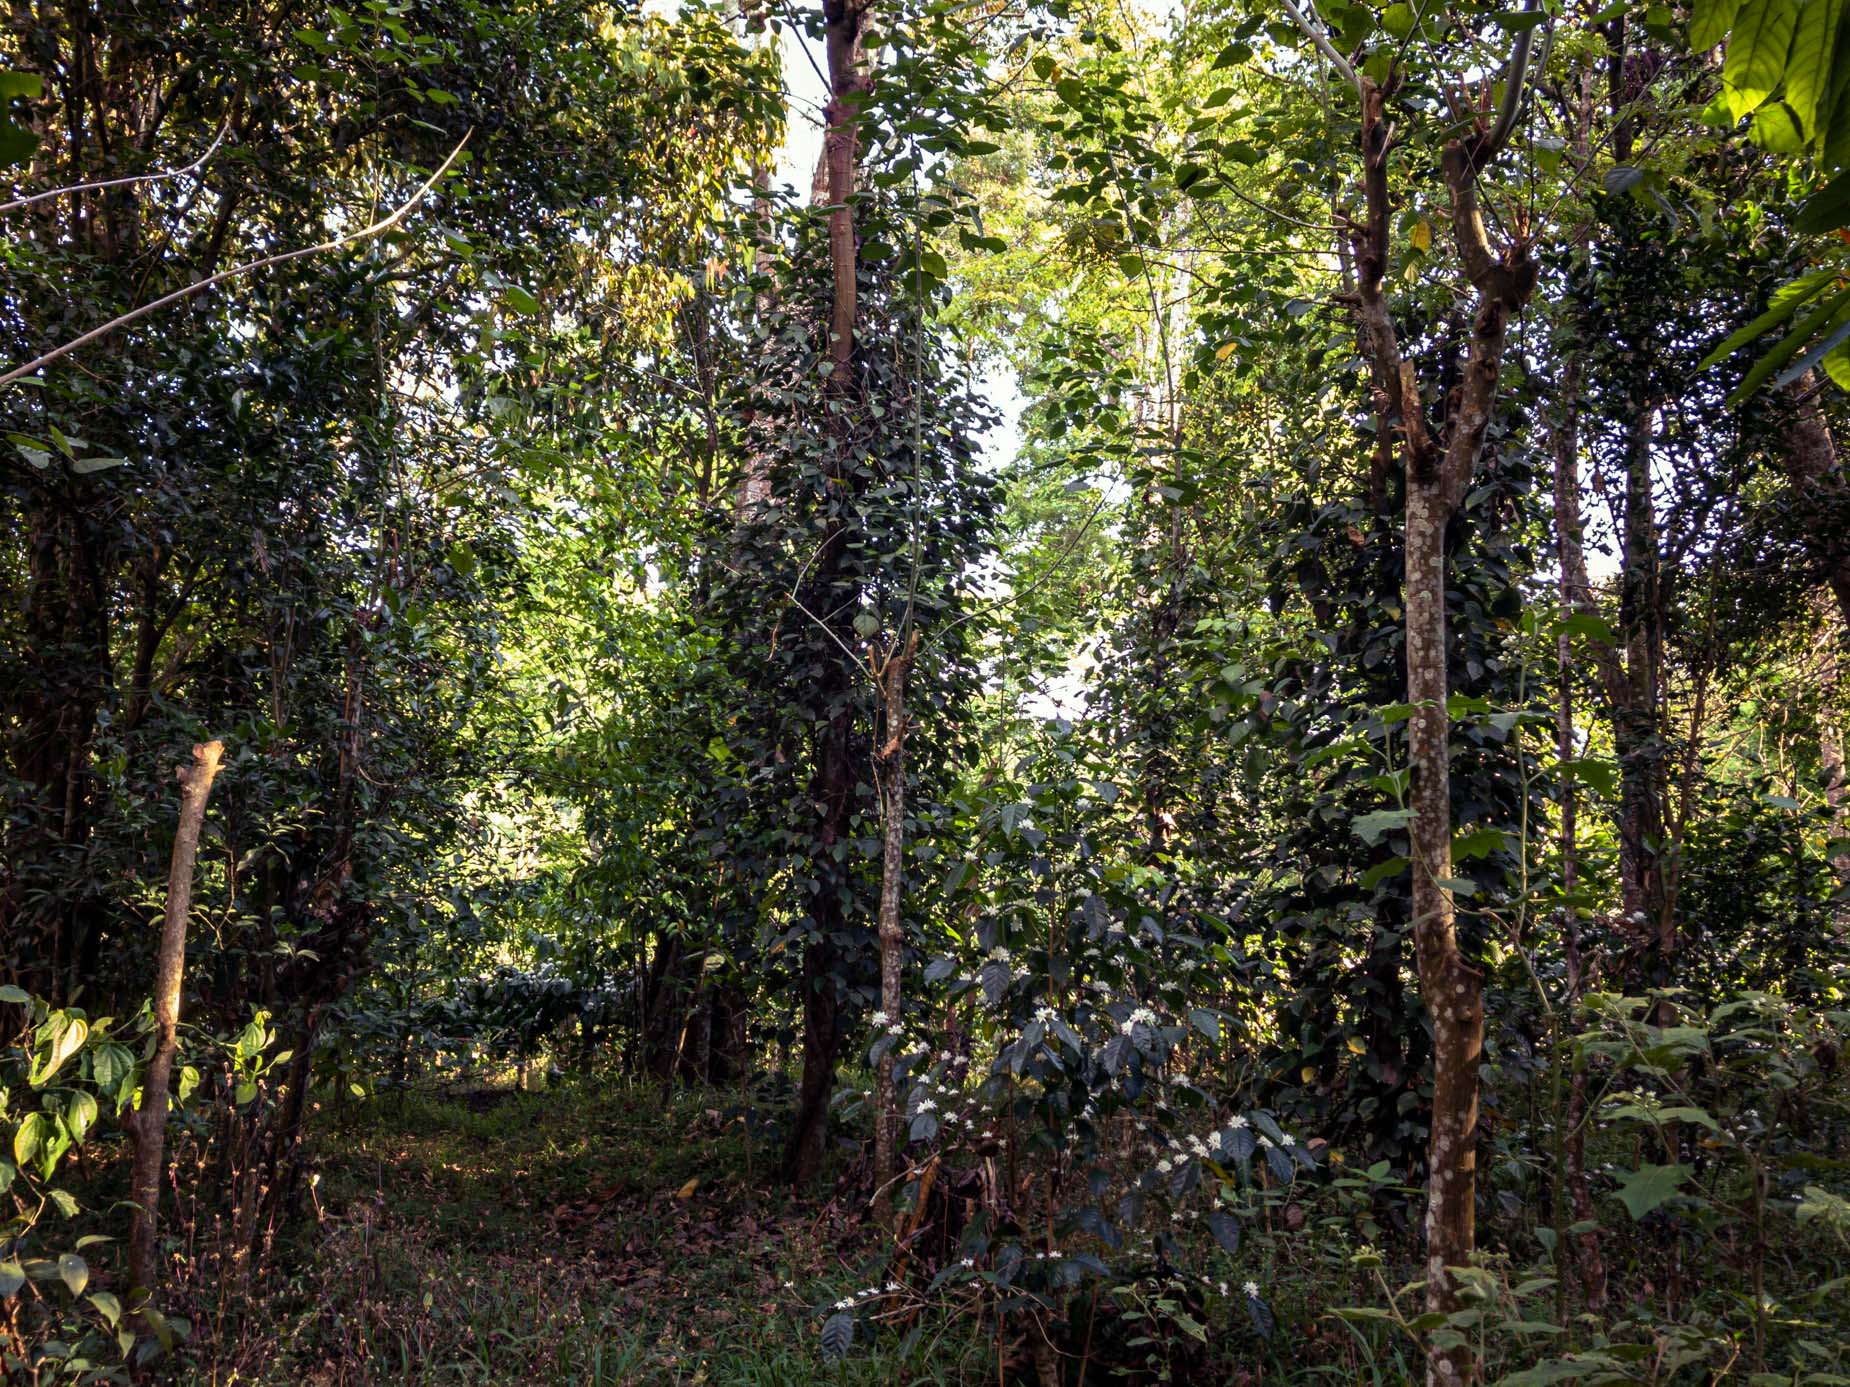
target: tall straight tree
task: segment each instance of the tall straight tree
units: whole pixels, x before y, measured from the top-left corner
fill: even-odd
[[[1420,990],[1433,1030],[1434,1073],[1425,1224],[1428,1310],[1448,1315],[1462,1307],[1454,1269],[1469,1263],[1475,1246],[1475,1148],[1484,1018],[1484,976],[1459,947],[1453,885],[1446,597],[1446,530],[1476,476],[1492,418],[1509,325],[1531,296],[1538,274],[1527,227],[1518,221],[1502,246],[1493,249],[1479,200],[1479,175],[1503,148],[1514,128],[1528,66],[1531,29],[1515,39],[1494,118],[1473,115],[1467,135],[1446,140],[1439,160],[1457,266],[1473,296],[1471,321],[1453,389],[1438,391],[1439,418],[1429,422],[1419,370],[1407,356],[1383,287],[1390,264],[1389,154],[1398,142],[1387,109],[1402,80],[1392,64],[1381,81],[1350,66],[1316,24],[1286,0],[1292,18],[1356,90],[1360,101],[1361,215],[1348,229],[1357,286],[1351,302],[1360,346],[1371,373],[1378,439],[1399,435],[1404,485],[1404,650],[1407,669],[1413,923]],[[1428,1348],[1428,1383],[1444,1387],[1476,1380],[1479,1368],[1468,1344]]]
[[[798,1104],[781,1165],[786,1179],[799,1185],[812,1181],[820,1171],[835,1067],[842,1039],[841,1006],[834,954],[844,893],[830,885],[840,872],[820,858],[831,857],[848,832],[857,777],[852,761],[854,711],[850,671],[832,659],[824,665],[827,687],[820,691],[831,712],[819,735],[812,797],[819,817],[815,835],[820,887],[813,902],[816,930],[805,947],[803,967],[803,1067]],[[831,484],[846,485],[856,394],[854,350],[858,316],[858,259],[854,207],[858,165],[860,112],[869,91],[862,40],[867,0],[824,0],[825,45],[830,89],[819,192],[826,196],[831,283],[828,353],[830,371],[825,404],[833,446],[827,470]],[[814,566],[814,587],[820,591],[832,587],[851,535],[839,512],[829,520]]]

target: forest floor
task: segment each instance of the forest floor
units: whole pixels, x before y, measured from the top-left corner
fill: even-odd
[[[309,1217],[280,1253],[273,1289],[192,1373],[191,1383],[346,1387],[350,1384],[741,1384],[758,1387],[827,1382],[905,1387],[993,1380],[994,1354],[960,1326],[922,1316],[912,1333],[825,1363],[818,1345],[823,1311],[874,1279],[880,1258],[849,1209],[823,1198],[797,1202],[774,1186],[775,1147],[748,1139],[737,1107],[711,1094],[682,1096],[666,1107],[653,1089],[619,1089],[390,1096],[321,1116],[311,1138],[316,1179]]]

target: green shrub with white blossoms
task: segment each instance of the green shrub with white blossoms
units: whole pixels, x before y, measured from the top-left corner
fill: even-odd
[[[911,1178],[899,1201],[903,1219],[931,1234],[914,1242],[956,1248],[936,1267],[931,1287],[946,1294],[977,1287],[1003,1313],[1033,1317],[1043,1331],[1067,1321],[1076,1301],[1137,1287],[1138,1314],[1170,1304],[1169,1323],[1195,1336],[1210,1302],[1232,1308],[1251,1334],[1270,1337],[1275,1321],[1264,1291],[1270,1238],[1246,1236],[1316,1162],[1311,1143],[1285,1130],[1271,1112],[1219,1110],[1191,1075],[1224,1072],[1230,1017],[1188,1002],[1187,977],[1225,948],[1225,927],[1182,905],[1165,871],[1135,860],[1095,780],[1072,774],[1025,788],[1023,799],[988,805],[974,816],[971,855],[953,868],[951,890],[973,923],[967,936],[950,938],[925,968],[933,1035],[951,1034],[949,1046],[914,1041],[903,1019],[874,1014],[870,1064],[893,1052],[903,1094]],[[1187,1304],[1154,1286],[1179,1275],[1190,1288]]]

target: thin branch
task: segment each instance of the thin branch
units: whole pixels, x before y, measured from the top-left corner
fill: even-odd
[[[311,246],[271,256],[229,268],[119,316],[0,376],[0,389],[129,324],[226,281],[279,264],[330,251],[374,237],[401,223],[446,173],[461,154],[473,132],[472,126],[433,174],[395,212],[356,231]]]
[[[1520,32],[1516,37],[1506,71],[1503,97],[1497,120],[1480,149],[1474,162],[1481,167],[1493,159],[1507,141],[1514,128],[1520,106],[1531,53],[1534,26]],[[1526,15],[1537,12],[1539,0],[1528,0],[1522,12]]]
[[[228,116],[207,148],[191,163],[182,168],[120,178],[65,186],[41,192],[0,205],[0,214],[6,214],[48,199],[84,192],[103,190],[159,180],[184,177],[197,171],[211,158],[229,131],[232,121]]]
[[[1292,0],[1279,0],[1288,15],[1299,28],[1314,44],[1344,79],[1361,93],[1361,83],[1355,71],[1330,42],[1326,34],[1311,22]]]

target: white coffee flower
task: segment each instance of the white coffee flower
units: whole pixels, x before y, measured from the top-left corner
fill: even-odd
[[[1286,1147],[1290,1147],[1296,1144],[1294,1136],[1286,1132],[1282,1137],[1282,1145]]]
[[[988,956],[991,961],[999,963],[1006,964],[1011,961],[1011,952],[1006,946],[996,945],[989,952]]]
[[[871,1023],[875,1029],[886,1029],[890,1023],[890,1018],[884,1010],[877,1010],[872,1014]]]
[[[929,1098],[924,1098],[919,1100],[914,1112],[922,1114],[935,1111],[937,1106],[935,1102]]]
[[[1258,1298],[1260,1289],[1256,1281],[1249,1280],[1244,1282],[1242,1288],[1245,1295],[1250,1298]]]
[[[1168,1174],[1173,1168],[1173,1163],[1167,1156],[1157,1162],[1156,1168],[1159,1173]]]
[[[854,1308],[855,1302],[854,1297],[849,1297],[836,1302],[834,1308],[839,1311],[850,1310]]]
[[[1242,1115],[1235,1115],[1230,1122],[1230,1127],[1235,1130],[1248,1128],[1249,1124],[1248,1119]]]

